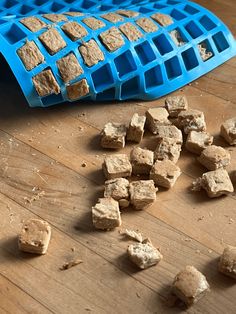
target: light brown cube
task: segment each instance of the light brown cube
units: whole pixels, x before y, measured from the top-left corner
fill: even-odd
[[[200,43],[202,44],[198,44],[197,46],[201,57],[203,61],[207,61],[209,59],[213,56],[213,53],[210,51],[208,51],[206,45],[203,44],[205,43]]]
[[[174,140],[177,144],[182,145],[183,141],[183,136],[181,130],[179,130],[176,126],[172,125],[159,125],[161,126],[157,126],[156,131],[157,139],[158,141],[165,138],[170,138]]]
[[[121,30],[124,35],[128,38],[128,40],[132,41],[136,41],[141,38],[143,37],[143,35],[135,25],[130,22],[127,22],[127,23],[120,25],[119,29]]]
[[[50,54],[53,55],[65,47],[66,47],[66,43],[58,31],[54,28],[50,28],[50,29],[41,34],[39,37],[40,40]]]
[[[219,146],[213,145],[211,145],[204,149],[201,154],[198,158],[198,161],[209,170],[215,170],[220,168],[225,167],[230,164],[230,158],[231,160],[230,154],[228,151],[223,148]]]
[[[235,279],[236,279],[236,247],[231,246],[227,246],[224,250],[219,262],[218,267],[219,271],[224,274]]]
[[[157,160],[154,164],[150,172],[150,179],[152,179],[157,186],[161,186],[169,189],[169,188],[173,187],[178,177],[180,176],[181,172],[180,168],[173,163],[172,161],[168,160],[159,161]]]
[[[71,53],[66,56],[62,58],[57,61],[57,66],[62,78],[64,82],[68,82],[76,78],[82,74],[83,72],[83,70],[80,65],[76,57],[73,53]]]
[[[167,137],[165,138],[159,139],[158,142],[156,149],[154,153],[154,159],[157,160],[161,161],[164,160],[170,160],[176,164],[180,156],[181,149],[181,145],[177,143],[176,139]]]
[[[82,16],[85,14],[81,12],[74,12],[70,11],[72,12],[64,12],[64,14],[69,16],[74,17]]]
[[[37,46],[34,41],[27,41],[22,47],[17,50],[17,54],[18,54],[22,61],[28,71],[31,70],[43,62],[44,62],[44,57]]]
[[[115,51],[121,47],[125,44],[123,37],[120,31],[115,27],[111,27],[111,28],[102,33],[101,32],[99,36],[102,42],[106,47],[109,51]]]
[[[69,85],[66,86],[67,94],[68,98],[73,101],[74,100],[80,99],[80,98],[85,96],[89,94],[89,87],[86,79],[83,79],[73,84]]]
[[[156,25],[151,19],[147,18],[140,18],[135,21],[137,25],[143,29],[146,33],[149,33],[156,32],[158,29],[157,23]]]
[[[104,55],[95,40],[91,39],[91,40],[87,42],[83,42],[79,48],[79,50],[84,60],[84,63],[88,66],[90,67],[96,64],[100,61],[103,61],[104,59]]]
[[[172,20],[171,16],[164,14],[160,13],[156,13],[150,16],[152,17],[152,18],[162,26],[168,26],[174,23],[173,18]]]
[[[151,169],[153,165],[154,159],[154,153],[151,151],[147,149],[143,149],[139,147],[135,147],[131,152],[130,157],[132,166],[132,170],[133,174],[149,174]]]
[[[67,17],[62,14],[43,14],[43,17],[55,23],[57,22],[66,21],[67,21]]]
[[[113,229],[122,225],[120,224],[122,223],[119,208],[119,203],[115,200],[112,198],[99,198],[97,204],[93,207],[92,208],[92,218],[93,224],[96,229],[109,230]]]
[[[201,111],[193,109],[187,109],[189,110],[182,111],[179,113],[178,118],[178,123],[181,129],[182,128],[184,131],[186,135],[192,131],[196,131],[201,132],[206,130],[206,125],[204,115]]]
[[[43,21],[36,17],[32,16],[33,17],[27,17],[20,20],[21,23],[31,31],[34,32],[36,32],[47,26],[47,24]]]
[[[178,95],[180,96],[171,96],[166,98],[165,101],[165,105],[170,117],[174,117],[173,118],[178,116],[180,112],[188,109],[188,102],[186,96],[182,96]]]
[[[66,23],[61,26],[62,29],[66,34],[72,41],[75,41],[84,37],[88,35],[88,33],[87,31],[82,25],[75,21],[71,21],[71,22]]]
[[[116,155],[112,155],[105,157],[103,165],[103,169],[105,177],[108,179],[113,179],[123,177],[127,177],[131,176],[132,168],[131,164],[126,154],[117,154]]]
[[[105,148],[120,149],[124,147],[125,145],[126,127],[124,124],[109,122],[104,127],[101,133],[101,146]]]
[[[158,190],[155,186],[153,180],[140,180],[138,181],[134,181],[130,183],[129,191],[130,193],[130,202],[136,210],[141,210],[146,208],[156,201],[156,193]]]
[[[131,119],[127,132],[127,140],[130,141],[137,142],[137,143],[141,142],[144,133],[144,129],[146,118],[145,116],[139,116],[136,112]]]
[[[101,17],[113,23],[116,23],[124,20],[125,19],[121,16],[115,13],[111,12],[101,15]]]
[[[138,243],[132,244],[128,246],[127,253],[129,258],[135,265],[141,269],[145,269],[155,265],[159,263],[163,257],[159,250],[154,247],[150,242],[145,242],[147,243]]]
[[[59,94],[60,92],[60,87],[57,82],[51,70],[49,69],[41,72],[32,78],[33,83],[39,96],[43,97],[52,94]]]
[[[106,181],[105,182],[105,186],[104,197],[111,197],[117,201],[118,201],[119,205],[121,208],[128,207],[129,205],[129,182],[127,179],[123,178],[118,178]]]
[[[236,117],[229,119],[226,121],[221,125],[221,129],[220,133],[223,138],[231,145],[236,145]]]
[[[51,236],[51,228],[49,224],[45,221],[38,219],[30,219],[24,223],[21,231],[18,238],[18,245],[20,250],[25,252],[37,254],[46,254],[50,240]]]
[[[140,13],[135,11],[129,10],[119,10],[115,12],[121,15],[129,18],[138,16],[139,14]]]
[[[146,123],[147,127],[151,133],[156,134],[157,134],[158,130],[158,127],[161,125],[170,125],[171,123],[168,119],[169,113],[168,115],[168,111],[165,108],[159,107],[155,108],[151,108],[147,111],[146,112]]]
[[[170,35],[172,39],[176,45],[176,46],[180,47],[184,45],[185,43],[185,42],[180,33],[178,30],[172,30],[171,32],[170,30]]]
[[[202,151],[213,143],[213,136],[206,132],[201,132],[191,131],[188,135],[185,146],[187,150],[193,153],[200,155]]]
[[[210,288],[205,276],[194,267],[192,266],[186,266],[186,268],[182,271],[178,273],[173,282],[172,287],[172,293],[174,294],[188,306],[190,306],[199,301],[210,289]]]
[[[84,23],[90,28],[93,30],[96,30],[101,28],[105,26],[106,24],[102,21],[93,17],[89,17],[87,18],[86,18],[82,20],[83,22]]]

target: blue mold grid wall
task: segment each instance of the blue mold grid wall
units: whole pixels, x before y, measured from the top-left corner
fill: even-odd
[[[84,73],[70,83],[86,78],[90,90],[85,99],[98,100],[124,100],[132,98],[150,100],[167,94],[179,88],[196,79],[236,55],[236,46],[234,38],[226,26],[212,13],[200,6],[190,1],[164,0],[154,1],[150,0],[144,1],[135,0],[131,1],[113,0],[104,1],[94,0],[63,0],[59,1],[37,0],[25,0],[23,5],[21,0],[2,0],[0,8],[0,51],[8,62],[26,97],[31,107],[48,106],[69,100],[66,91],[66,85],[62,80],[57,67],[56,61],[73,51],[83,69]],[[73,17],[67,16],[68,21],[77,21],[88,31],[88,35],[74,42],[62,31],[61,27],[65,22],[53,23],[39,15],[38,17],[48,24],[52,24],[59,31],[67,46],[54,55],[50,55],[38,38],[46,29],[33,33],[19,22],[22,17],[46,13],[62,13],[67,11],[84,12],[85,16]],[[99,34],[114,26],[118,27],[127,22],[132,22],[142,33],[144,37],[132,42],[124,36],[125,45],[114,52],[109,52],[99,39]],[[32,82],[32,78],[43,70],[49,68],[51,69],[61,89],[59,96],[54,94],[44,97],[39,97]],[[27,71],[17,53],[18,49],[24,45],[27,40],[35,42],[45,58],[45,62],[39,65],[31,71]],[[86,42],[93,38],[97,43],[105,56],[104,60],[91,67],[85,65],[78,49],[82,41]],[[151,33],[145,33],[135,22],[138,18],[148,17],[157,12],[170,15],[175,23],[168,26],[163,27],[153,20],[158,27],[158,31]],[[139,12],[139,16],[131,18],[123,17],[124,21],[116,23],[109,22],[100,16],[106,11],[114,11],[125,8]],[[89,16],[93,16],[106,24],[103,28],[93,31],[82,20]],[[212,52],[212,57],[206,61],[202,60],[198,48],[199,43],[204,43],[208,51]],[[178,30],[185,44],[177,46],[169,34],[173,30]]]

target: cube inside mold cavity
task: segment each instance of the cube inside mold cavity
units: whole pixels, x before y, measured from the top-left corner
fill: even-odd
[[[38,65],[44,62],[44,57],[37,46],[34,41],[27,41],[22,47],[17,50],[17,53],[22,61],[26,69],[29,71],[33,69]]]
[[[82,25],[75,21],[70,21],[70,22],[63,24],[61,28],[69,38],[73,41],[75,41],[84,37],[88,35],[88,33],[87,31]]]
[[[32,16],[33,17],[27,17],[20,20],[21,23],[31,31],[34,32],[36,32],[47,26],[47,24],[43,21],[40,19],[36,17]]]
[[[131,119],[127,132],[127,140],[130,141],[139,143],[142,140],[144,132],[144,129],[146,118],[145,116],[141,116],[136,113],[135,113]]]
[[[104,55],[100,48],[95,40],[92,39],[87,42],[83,42],[79,48],[79,50],[83,58],[85,64],[90,67],[96,64],[100,61],[103,61],[104,59]]]
[[[193,153],[200,155],[202,151],[213,143],[213,136],[206,132],[201,132],[191,131],[188,135],[185,146],[187,150]]]
[[[220,168],[225,167],[230,164],[231,157],[229,152],[223,148],[219,146],[213,145],[207,147],[202,151],[200,156],[198,157],[198,161],[209,170],[215,170]]]
[[[158,127],[161,125],[170,125],[171,123],[168,119],[169,114],[167,110],[165,108],[159,107],[157,108],[151,108],[147,111],[146,112],[146,123],[147,127],[151,133],[156,134],[157,134],[158,130]]]
[[[84,23],[90,28],[93,30],[96,30],[101,28],[105,26],[105,23],[102,21],[93,17],[89,17],[87,18],[86,18],[82,20],[83,22]]]
[[[150,179],[152,179],[157,186],[160,186],[169,189],[173,187],[176,181],[180,175],[181,171],[179,167],[175,165],[176,164],[169,160],[158,161],[158,159],[154,164],[150,172]]]
[[[186,43],[181,34],[179,30],[177,29],[170,31],[170,35],[172,39],[176,45],[176,46],[180,47],[184,45]]]
[[[220,133],[223,138],[228,142],[228,144],[232,145],[236,145],[236,117],[234,117],[232,118],[227,120],[221,125],[221,129]]]
[[[143,37],[143,35],[141,31],[133,24],[131,22],[127,22],[127,23],[120,25],[119,29],[120,29],[122,33],[126,36],[128,40],[132,41],[136,41],[141,38]]]
[[[143,149],[139,147],[136,147],[132,149],[130,156],[130,158],[132,166],[132,170],[133,174],[137,175],[138,174],[145,174],[149,175],[151,169],[153,165],[154,159],[154,153],[151,151],[147,149]]]
[[[122,222],[121,219],[119,208],[119,203],[115,200],[112,198],[100,198],[97,203],[93,208],[92,206],[92,218],[93,224],[96,229],[109,230],[113,229],[120,226]]]
[[[138,26],[143,29],[146,33],[149,33],[156,32],[158,29],[157,23],[156,25],[150,18],[146,18],[142,17],[143,18],[140,18],[135,21]]]
[[[103,148],[120,149],[124,147],[125,145],[126,127],[124,124],[109,122],[104,127],[101,133],[101,145]]]
[[[179,113],[178,118],[178,123],[179,127],[183,129],[185,134],[187,134],[193,131],[201,132],[206,130],[206,126],[205,119],[203,112],[198,110],[192,109],[187,109],[189,110],[182,111]]]
[[[158,190],[155,186],[153,180],[140,180],[138,181],[134,181],[130,183],[130,190],[129,188],[130,194],[130,202],[136,210],[141,210],[146,208],[156,201],[156,193]]]
[[[59,51],[66,47],[66,43],[60,33],[54,28],[50,28],[50,29],[41,34],[39,37],[40,40],[50,54],[53,55],[57,53]]]
[[[200,53],[201,58],[204,62],[211,58],[213,55],[212,51],[210,51],[208,47],[208,43],[205,41],[197,45],[199,53]]]
[[[20,250],[25,252],[37,254],[46,254],[50,240],[51,236],[51,228],[49,224],[45,221],[38,219],[30,219],[24,223],[18,238],[18,245]]]
[[[130,10],[119,10],[115,12],[125,17],[132,18],[130,17],[135,17],[139,15],[139,12],[134,11]]]
[[[105,177],[109,180],[112,179],[123,177],[127,177],[131,176],[132,168],[131,164],[126,154],[116,154],[105,157],[103,165],[103,169]]]
[[[61,14],[50,13],[48,14],[43,14],[43,17],[50,21],[55,23],[65,21],[67,21],[67,17],[65,15]]]
[[[69,85],[66,86],[67,94],[69,100],[73,101],[79,99],[88,95],[90,91],[89,88],[89,86],[86,79],[83,79],[73,84]]]
[[[170,15],[168,15],[160,13],[156,13],[150,16],[152,17],[152,18],[162,26],[168,26],[174,23],[174,22]]]
[[[129,182],[127,179],[123,178],[117,178],[115,179],[108,180],[105,182],[105,186],[104,197],[111,197],[117,201],[119,202],[119,206],[122,208],[130,206],[129,205]]]
[[[236,280],[236,247],[232,246],[227,246],[224,250],[220,258],[220,260],[218,266],[219,271],[224,274]]]
[[[177,96],[170,96],[165,99],[165,105],[170,117],[173,118],[177,117],[181,111],[184,111],[188,109],[188,102],[186,96],[179,95]]]
[[[42,97],[47,96],[51,94],[59,94],[60,92],[60,87],[57,82],[51,70],[49,69],[48,69],[41,72],[32,78],[33,82],[33,83],[38,94],[38,95]]]
[[[111,12],[101,15],[102,18],[105,19],[110,22],[115,23],[123,21],[124,19],[123,17],[113,12]]]
[[[62,78],[64,82],[68,82],[76,78],[82,74],[83,72],[83,70],[80,65],[76,57],[73,53],[69,53],[68,55],[62,58],[57,61],[57,66]]]
[[[111,28],[107,30],[104,32],[100,33],[100,35],[99,35],[102,42],[109,51],[115,51],[123,46],[124,46],[125,43],[122,35],[118,28],[114,27],[111,27]]]

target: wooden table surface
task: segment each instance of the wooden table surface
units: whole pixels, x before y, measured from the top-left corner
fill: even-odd
[[[158,266],[139,272],[127,259],[125,254],[128,242],[123,240],[117,230],[109,232],[99,232],[94,230],[91,223],[91,207],[102,194],[104,181],[101,166],[105,151],[100,148],[98,135],[104,124],[109,121],[127,122],[134,112],[144,113],[147,108],[163,104],[163,99],[147,103],[141,102],[102,104],[91,103],[83,104],[67,104],[46,109],[29,109],[15,82],[3,81],[0,85],[1,100],[0,113],[0,249],[0,313],[123,313],[181,313],[185,310],[177,307],[168,308],[165,302],[169,287],[175,275],[188,264],[195,266],[206,275],[211,286],[211,292],[197,304],[185,312],[190,313],[236,313],[236,286],[232,280],[218,273],[217,268],[217,260],[226,244],[236,245],[236,219],[235,194],[217,199],[208,199],[204,193],[191,194],[188,189],[193,179],[204,172],[204,168],[198,164],[194,155],[183,151],[179,164],[183,173],[172,190],[158,192],[156,203],[145,211],[137,211],[127,210],[122,212],[123,228],[138,229],[146,236],[150,237],[155,245],[160,248],[165,258]],[[190,106],[204,111],[209,131],[215,136],[215,143],[226,146],[225,142],[219,138],[219,128],[222,121],[236,115],[236,57],[183,89],[189,100]],[[36,257],[18,252],[17,235],[24,220],[35,217],[44,219],[52,225],[53,234],[47,255]],[[207,7],[221,17],[236,35],[236,0],[198,0],[197,2]],[[64,262],[79,257],[83,263],[66,271],[58,270]],[[232,162],[229,170],[236,169],[236,148],[227,148],[232,153]],[[152,145],[153,141],[147,136],[142,145]],[[129,152],[133,145],[128,145],[123,151]],[[81,167],[84,162],[87,166]]]

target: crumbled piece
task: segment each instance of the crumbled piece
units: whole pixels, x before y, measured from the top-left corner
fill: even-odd
[[[157,126],[156,131],[157,139],[160,140],[166,138],[171,138],[175,140],[177,144],[182,145],[183,141],[183,136],[181,130],[179,130],[176,126],[172,125],[159,125],[161,126]]]
[[[39,96],[43,97],[52,94],[59,94],[60,92],[60,87],[57,82],[51,70],[49,69],[41,72],[32,78],[34,85]]]
[[[178,96],[171,96],[166,98],[165,100],[165,104],[167,111],[168,109],[169,115],[170,117],[174,117],[173,118],[178,116],[180,112],[188,109],[188,102],[186,96],[182,96],[180,95]]]
[[[111,28],[102,33],[101,32],[99,36],[104,45],[106,46],[109,51],[114,51],[118,49],[124,45],[125,43],[121,33],[116,27],[111,27]]]
[[[146,33],[149,33],[156,32],[158,29],[157,23],[156,25],[151,19],[147,18],[140,18],[135,21],[137,25],[143,29]]]
[[[174,22],[172,18],[171,17],[171,16],[164,14],[160,13],[156,13],[150,16],[152,17],[152,18],[161,25],[163,26],[167,26],[173,24]]]
[[[187,150],[193,153],[198,154],[200,155],[202,151],[213,143],[213,136],[206,132],[201,132],[191,131],[188,135],[185,146]]]
[[[105,26],[106,24],[102,21],[93,17],[89,17],[87,18],[86,18],[82,20],[83,22],[84,23],[90,28],[93,30],[96,30],[101,28]]]
[[[156,201],[156,193],[158,190],[154,185],[154,184],[153,180],[140,180],[138,181],[134,181],[130,183],[130,202],[136,210],[140,210],[144,209],[149,206],[154,202]]]
[[[86,65],[90,67],[96,64],[100,61],[103,61],[104,59],[104,55],[100,48],[95,40],[92,39],[87,42],[83,42],[79,48],[79,50],[83,58]]]
[[[60,268],[60,270],[66,270],[78,265],[84,262],[80,259],[75,259],[68,262],[65,262]]]
[[[119,26],[121,27],[119,27],[122,32],[128,39],[128,40],[132,41],[136,41],[141,38],[143,37],[143,35],[135,25],[129,22],[126,23]]]
[[[227,195],[235,191],[227,171],[225,169],[221,168],[214,171],[207,172],[203,174],[200,178],[196,179],[193,183],[192,188],[193,191],[198,191],[202,188],[205,190],[210,198],[218,197],[222,195]]]
[[[151,151],[147,149],[143,149],[139,147],[135,147],[131,152],[130,157],[132,166],[132,170],[133,174],[149,174],[151,169],[153,165],[154,159],[154,153]]]
[[[144,132],[144,129],[146,118],[145,116],[139,116],[136,112],[131,119],[127,132],[127,140],[139,143],[142,140]]]
[[[123,178],[115,178],[117,179],[113,179],[106,181],[105,182],[105,186],[104,197],[111,197],[117,201],[119,202],[119,206],[122,207],[128,207],[129,205],[129,182],[127,179]]]
[[[158,139],[158,143],[156,149],[154,153],[154,159],[157,160],[170,160],[175,163],[177,162],[180,156],[181,149],[181,145],[177,143],[176,139],[175,138],[165,137],[167,138]]]
[[[93,224],[96,229],[108,230],[113,229],[120,226],[122,222],[121,223],[121,218],[119,208],[119,203],[115,200],[111,198],[100,198],[97,204],[93,207],[92,208],[92,216]]]
[[[117,154],[115,155],[108,156],[104,158],[103,168],[104,174],[107,179],[112,179],[122,177],[127,177],[131,176],[132,168],[131,164],[126,154]]]
[[[124,235],[130,238],[131,239],[136,241],[142,243],[143,239],[142,234],[135,231],[126,229],[125,231],[119,233],[122,235]]]
[[[145,269],[155,265],[159,263],[163,257],[159,250],[154,247],[150,242],[146,242],[148,243],[138,243],[130,245],[129,245],[127,250],[128,256],[133,263],[137,265],[140,269]]]
[[[31,70],[43,62],[44,62],[44,57],[37,46],[34,41],[27,41],[22,47],[17,50],[17,53],[21,59],[25,66],[25,67],[28,71]]]
[[[36,32],[47,26],[47,24],[43,21],[38,18],[33,16],[34,17],[27,17],[20,20],[20,22],[30,30],[30,31],[35,32]]]
[[[169,189],[169,188],[173,187],[178,177],[180,176],[181,172],[180,168],[173,163],[172,161],[168,160],[159,161],[157,160],[154,164],[150,172],[150,178],[154,181],[157,186],[161,186]]]
[[[227,246],[224,250],[219,262],[218,267],[219,271],[224,274],[235,279],[236,279],[236,247],[231,246]]]
[[[82,16],[85,14],[81,12],[66,12],[63,14],[74,17],[78,16]]]
[[[198,161],[209,170],[215,170],[219,168],[225,167],[228,165],[229,165],[231,157],[229,152],[223,148],[219,146],[213,145],[206,147],[202,152],[200,156],[199,158],[198,156]]]
[[[18,241],[19,249],[22,251],[30,253],[41,254],[46,254],[50,240],[51,234],[51,228],[49,224],[45,221],[38,219],[31,219],[27,221],[26,221],[23,226],[20,234],[19,235]]]
[[[71,100],[75,100],[85,96],[89,94],[89,87],[86,79],[83,79],[73,84],[69,85],[66,86],[67,94],[69,99]]]
[[[188,306],[190,306],[199,301],[210,289],[209,290],[209,285],[207,281],[205,276],[194,267],[192,266],[186,266],[185,269],[177,274],[172,285],[172,293],[174,294],[180,299]]]
[[[84,37],[88,35],[88,33],[86,29],[80,24],[78,22],[72,21],[67,23],[66,23],[61,26],[62,29],[66,34],[72,41],[75,41]]]
[[[46,31],[39,36],[40,41],[41,41],[47,50],[51,55],[53,55],[65,47],[66,47],[66,43],[58,31],[54,28],[50,28],[50,29]]]
[[[62,14],[43,14],[43,17],[55,23],[56,22],[67,21],[67,17]]]
[[[158,128],[161,125],[170,125],[171,123],[168,119],[169,113],[168,115],[168,111],[164,108],[160,107],[156,108],[151,108],[147,111],[146,112],[146,122],[147,126],[151,133],[156,134],[157,134]]]
[[[125,145],[126,127],[124,124],[109,122],[104,127],[101,133],[101,146],[105,148],[120,149],[124,147]]]
[[[207,51],[207,47],[205,43],[201,43],[197,45],[200,55],[203,61],[207,61],[209,59],[213,56],[213,53],[211,51]]]
[[[185,43],[185,42],[180,33],[178,30],[172,30],[170,33],[170,35],[175,44],[180,47],[181,45],[182,47]]]
[[[187,109],[189,110],[182,111],[179,113],[178,118],[178,123],[181,129],[182,127],[185,133],[186,134],[187,134],[191,131],[198,131],[198,132],[207,130],[206,129],[206,125],[204,115],[202,111],[191,109]]]
[[[128,10],[119,10],[115,12],[123,16],[131,18],[129,17],[135,17],[139,15],[139,12]]]
[[[125,19],[121,16],[115,13],[111,12],[101,15],[101,17],[113,23],[116,23],[124,20]]]
[[[236,145],[236,117],[229,119],[222,124],[221,127],[221,131],[220,133],[223,138],[231,145]]]
[[[68,55],[62,58],[57,61],[57,66],[60,73],[64,82],[68,82],[74,79],[79,76],[83,73],[83,70],[80,65],[77,59],[73,53],[69,53]]]

